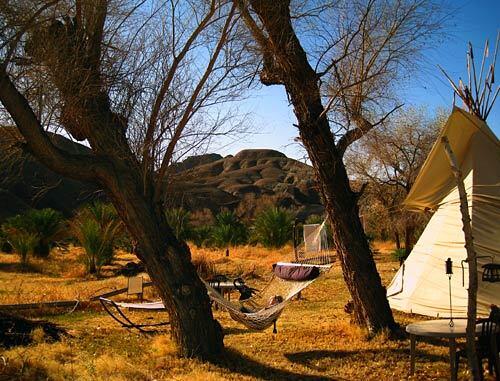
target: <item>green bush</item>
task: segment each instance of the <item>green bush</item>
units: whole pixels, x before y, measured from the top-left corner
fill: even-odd
[[[83,213],[87,216],[94,219],[101,227],[105,227],[111,223],[114,224],[122,224],[116,210],[112,204],[99,202],[95,202],[84,207]]]
[[[35,247],[39,241],[39,237],[35,234],[21,229],[17,230],[13,228],[11,228],[8,233],[9,238],[9,242],[13,249],[20,257],[20,261],[23,266],[28,264],[28,254],[33,252]]]
[[[183,208],[173,208],[165,211],[165,215],[168,223],[177,238],[177,239],[185,241],[191,238],[192,228],[190,223],[191,221],[191,213]]]
[[[305,224],[319,224],[323,223],[324,219],[326,219],[322,216],[317,214],[312,214],[305,220]]]
[[[42,210],[33,209],[22,215],[17,215],[6,220],[4,226],[9,236],[8,231],[22,231],[38,238],[33,251],[33,254],[38,257],[44,258],[48,257],[51,248],[55,241],[61,236],[63,229],[63,217],[59,212],[49,208],[41,209]]]
[[[7,234],[2,227],[1,229],[0,227],[0,251],[4,252],[5,253],[11,253],[13,249],[10,243],[9,243]]]
[[[34,209],[28,212],[27,215],[28,220],[31,225],[31,232],[38,236],[38,241],[33,251],[34,255],[43,258],[48,257],[51,248],[54,242],[61,236],[63,229],[63,218],[61,213],[49,208],[38,210]]]
[[[112,205],[101,203],[94,203],[81,210],[74,220],[71,225],[74,234],[78,241],[85,251],[84,261],[86,266],[87,272],[93,274],[98,274],[102,266],[111,263],[114,257],[114,248],[117,241],[123,232],[123,225]]]
[[[406,260],[407,257],[406,250],[405,248],[399,248],[401,249],[397,249],[392,252],[392,257],[393,259],[401,262],[402,261]]]
[[[264,210],[256,217],[253,227],[253,240],[269,248],[280,248],[292,239],[294,217],[293,217],[292,213],[283,208],[271,207]]]
[[[246,243],[248,239],[248,230],[244,224],[240,221],[234,212],[228,211],[222,211],[215,217],[216,221],[211,233],[211,243],[217,247],[223,247],[231,245],[237,245]]]
[[[204,226],[197,227],[192,229],[190,235],[190,239],[198,248],[208,246],[210,246],[211,242],[212,231],[212,227],[206,225]]]

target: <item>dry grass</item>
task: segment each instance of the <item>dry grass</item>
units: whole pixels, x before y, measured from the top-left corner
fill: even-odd
[[[264,332],[250,331],[234,322],[222,311],[213,312],[226,330],[225,343],[228,350],[217,365],[176,358],[167,332],[150,336],[142,335],[122,329],[98,308],[89,308],[68,314],[43,316],[67,328],[72,335],[57,343],[47,343],[39,332],[31,346],[0,351],[0,380],[251,380],[408,380],[409,346],[408,340],[390,341],[383,333],[369,340],[364,331],[350,324],[350,316],[344,313],[343,307],[349,298],[343,282],[339,266],[335,265],[328,275],[304,291],[302,299],[294,302],[286,309],[278,323],[278,334],[273,335],[270,329]],[[0,253],[0,304],[60,299],[84,299],[96,293],[125,286],[125,278],[111,276],[112,268],[105,269],[103,279],[83,278],[78,248],[71,248],[67,253],[54,252],[50,261],[32,262],[32,269],[37,271],[20,272],[16,265],[17,257]],[[245,276],[253,286],[261,287],[269,277],[269,264],[289,255],[290,248],[272,251],[250,247],[231,248],[229,257],[225,257],[225,250],[193,249],[193,258],[203,258],[214,263],[217,272]],[[446,343],[425,343],[418,344],[417,372],[414,380],[446,380],[449,371]],[[383,281],[389,282],[399,264],[390,260],[391,245],[378,243],[377,262]],[[397,320],[402,324],[414,321],[417,317],[396,313]],[[118,260],[123,263],[133,258],[128,254],[121,253]],[[131,315],[139,319],[147,319],[149,315],[137,312]],[[164,313],[156,313],[155,319],[167,319]],[[467,379],[463,367],[459,379]]]

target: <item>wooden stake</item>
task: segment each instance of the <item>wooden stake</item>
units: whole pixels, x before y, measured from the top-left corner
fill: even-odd
[[[442,142],[450,163],[451,168],[456,181],[460,199],[460,209],[462,217],[463,229],[465,240],[465,246],[467,254],[467,260],[469,267],[468,305],[467,314],[467,321],[466,336],[468,361],[472,380],[479,380],[481,375],[482,369],[479,368],[475,346],[476,323],[477,307],[477,294],[478,282],[476,254],[474,248],[472,231],[468,205],[467,195],[461,172],[459,168],[457,160],[449,142],[448,138],[444,135]]]

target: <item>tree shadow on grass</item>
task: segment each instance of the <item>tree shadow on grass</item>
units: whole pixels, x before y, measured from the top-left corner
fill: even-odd
[[[236,327],[227,327],[229,328],[224,328],[224,335],[235,335],[248,334],[249,332],[253,332],[253,331],[246,328],[245,329]],[[256,330],[255,332],[257,332]]]
[[[0,263],[0,272],[13,273],[34,273],[38,274],[42,273],[42,272],[39,267],[33,264],[29,263],[25,264],[22,264],[18,262],[11,262],[7,263]]]
[[[328,381],[343,380],[340,378],[334,378],[325,376],[297,373],[287,370],[274,368],[268,365],[258,362],[251,358],[231,349],[226,349],[224,354],[215,362],[218,366],[222,367],[234,373],[242,375],[255,377],[264,380],[281,380]]]
[[[410,353],[410,348],[406,349],[380,349],[358,350],[349,351],[339,350],[318,350],[290,353],[286,353],[284,356],[292,362],[300,364],[313,369],[318,368],[314,364],[321,360],[333,360],[351,358],[354,362],[359,361],[358,356],[366,359],[378,354],[386,356],[392,356],[409,359]],[[441,355],[437,355],[417,350],[417,357],[419,362],[426,362],[447,361],[447,356]]]

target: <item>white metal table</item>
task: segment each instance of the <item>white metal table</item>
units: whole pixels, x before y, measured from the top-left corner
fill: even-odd
[[[230,300],[231,292],[236,289],[234,282],[230,281],[224,281],[220,282],[214,282],[212,283],[212,287],[219,290],[222,296],[226,295],[228,299],[229,300]]]
[[[434,320],[426,321],[410,324],[406,327],[406,332],[410,333],[410,375],[413,375],[415,370],[415,358],[416,336],[422,336],[448,339],[449,345],[450,369],[451,373],[450,379],[456,381],[457,377],[455,364],[456,344],[456,338],[466,337],[466,331],[467,319],[461,319],[453,320],[454,325],[451,328],[449,319],[441,319],[439,320]]]

